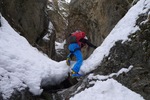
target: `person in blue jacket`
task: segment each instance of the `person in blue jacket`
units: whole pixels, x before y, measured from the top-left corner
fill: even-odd
[[[76,77],[83,76],[78,73],[80,70],[80,68],[83,62],[83,58],[81,50],[82,47],[86,44],[91,47],[96,48],[96,46],[95,46],[89,42],[86,38],[83,37],[85,37],[85,33],[83,32],[77,32],[75,33],[71,36],[70,37],[69,39],[70,43],[68,47],[68,48],[70,52],[68,56],[67,55],[67,59],[66,61],[67,65],[71,66],[70,65],[70,61],[73,55],[74,57],[75,55],[76,61],[76,62],[71,71],[71,76],[74,77]]]

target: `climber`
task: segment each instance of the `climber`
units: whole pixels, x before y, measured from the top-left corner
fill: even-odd
[[[94,48],[94,49],[98,47],[89,42],[85,35],[85,32],[79,31],[75,31],[77,32],[72,32],[74,33],[70,34],[69,38],[68,42],[69,40],[69,44],[68,48],[70,52],[68,56],[67,57],[66,62],[68,66],[70,66],[70,62],[72,58],[72,56],[75,56],[76,60],[76,62],[72,69],[71,68],[71,73],[70,73],[72,77],[77,77],[82,76],[78,73],[82,64],[83,60],[81,49],[82,48],[87,44],[89,46]]]

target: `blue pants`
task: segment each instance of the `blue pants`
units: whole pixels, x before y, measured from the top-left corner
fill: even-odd
[[[81,47],[76,43],[71,43],[68,48],[70,51],[74,51],[75,50],[75,52],[73,52],[73,53],[76,58],[76,63],[73,67],[72,70],[77,73],[78,73],[82,64],[83,60],[83,59],[82,55],[81,50],[76,50],[74,49],[79,48]]]

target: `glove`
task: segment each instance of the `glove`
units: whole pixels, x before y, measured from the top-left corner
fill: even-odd
[[[71,75],[77,73],[75,71],[71,70]]]
[[[76,73],[77,72],[75,72],[72,70],[71,69],[70,75],[72,78],[72,75]]]
[[[67,65],[70,66],[71,59],[69,58],[71,57],[67,57],[66,62]]]

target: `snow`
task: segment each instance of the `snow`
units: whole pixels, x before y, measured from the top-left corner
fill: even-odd
[[[30,93],[31,91],[34,95],[38,95],[41,94],[42,90],[40,87],[43,79],[49,79],[46,81],[49,81],[51,85],[57,84],[65,79],[69,70],[69,69],[68,65],[67,67],[64,61],[60,62],[59,63],[50,59],[45,55],[40,52],[35,48],[30,45],[25,38],[21,36],[13,30],[4,18],[2,16],[2,27],[0,27],[0,56],[0,91],[2,94],[4,98],[9,98],[14,90],[14,89],[21,90],[27,88],[25,87],[29,87]]]
[[[66,40],[65,39],[62,43],[56,42],[55,43],[55,48],[56,50],[60,49],[64,49],[64,45],[66,44]]]
[[[54,8],[49,5],[47,5],[47,9],[50,10],[52,10],[53,12]]]
[[[52,23],[50,22],[49,21],[48,32],[43,38],[43,40],[47,41],[51,40],[49,38],[53,32],[54,27]]]
[[[2,27],[0,27],[0,94],[1,92],[4,99],[8,99],[10,97],[14,90],[18,90],[19,91],[24,89],[29,86],[30,93],[31,92],[35,95],[40,95],[42,92],[41,85],[45,85],[48,84],[47,82],[52,85],[61,83],[67,76],[68,71],[69,72],[70,68],[66,65],[65,61],[57,62],[50,59],[46,55],[39,51],[35,48],[30,45],[25,38],[21,36],[16,32],[11,27],[6,20],[2,17],[1,16]],[[129,35],[138,30],[139,30],[139,27],[135,24],[139,14],[141,14],[147,12],[150,8],[150,0],[140,0],[137,4],[132,7],[125,16],[124,16],[110,33],[109,35],[104,41],[101,46],[98,47],[88,59],[86,59],[81,67],[81,69],[80,73],[84,74],[93,70],[100,64],[104,56],[108,56],[110,48],[114,45],[116,41],[121,40],[125,41],[128,40],[128,35]],[[143,98],[138,94],[126,88],[116,81],[112,79],[108,79],[105,81],[101,81],[101,80],[94,82],[93,81],[94,86],[90,88],[86,89],[73,97],[71,100],[77,100],[75,99],[82,100],[86,99],[94,100],[92,99],[99,100],[98,98],[101,98],[101,100],[131,100],[143,100]],[[128,69],[122,69],[117,73],[112,73],[111,75],[105,76],[103,77],[107,78],[114,75],[118,75],[123,72],[127,72],[134,66],[130,65]],[[91,78],[96,78],[101,79],[101,76],[91,76]],[[56,44],[62,47],[62,44]]]
[[[53,2],[53,0],[49,0],[49,2]]]
[[[138,94],[137,94],[134,92],[123,86],[119,83],[116,81],[112,79],[109,79],[105,81],[96,81],[94,85],[94,86],[87,89],[86,89],[78,94],[77,94],[73,97],[69,99],[71,100],[145,100]]]
[[[97,80],[95,79],[101,80],[105,80],[113,77],[114,76],[119,76],[120,74],[129,72],[133,67],[131,64],[127,70],[127,68],[123,68],[116,73],[112,73],[109,75],[95,75],[95,76],[92,74],[91,73],[88,77],[88,79],[93,80],[91,79]]]
[[[72,1],[70,0],[64,0],[68,3],[70,3]]]

